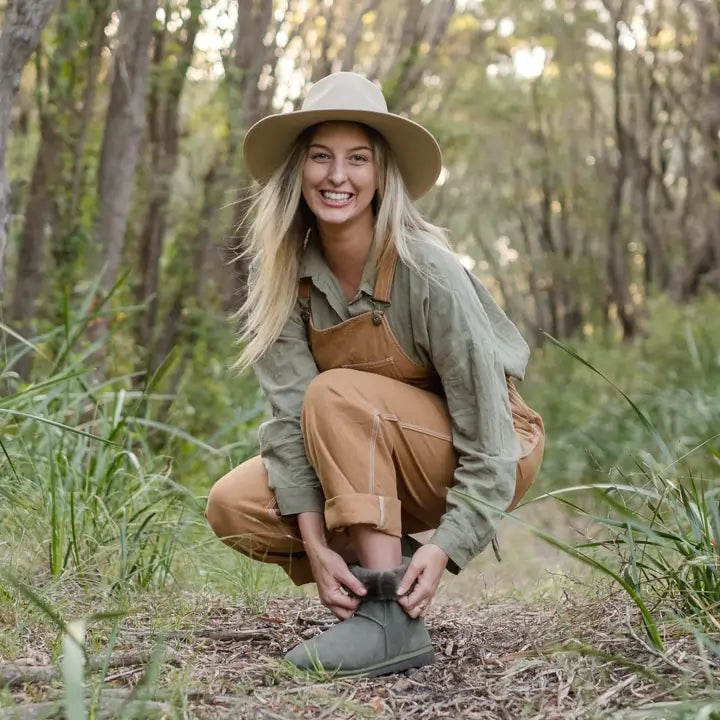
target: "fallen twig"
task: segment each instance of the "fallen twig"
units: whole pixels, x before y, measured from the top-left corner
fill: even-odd
[[[202,629],[195,629],[191,630],[164,630],[142,631],[131,632],[130,634],[137,637],[146,637],[157,636],[168,639],[194,639],[198,638],[218,640],[222,641],[227,640],[236,640],[269,639],[270,635],[268,631],[263,629],[255,630],[224,630]]]
[[[631,674],[631,675],[606,691],[598,697],[595,704],[599,707],[605,707],[614,696],[618,694],[628,686],[637,680],[637,674]]]
[[[61,674],[60,668],[52,666],[26,666],[11,664],[2,664],[0,668],[0,685],[12,686],[24,683],[49,683]],[[107,661],[103,658],[93,658],[88,662],[87,667],[90,671],[147,664],[154,656],[153,652],[145,651],[133,652],[114,653]],[[165,648],[158,659],[164,663],[172,662],[177,654],[170,648]]]
[[[141,716],[137,711],[142,711],[142,717],[148,717],[148,713],[168,714],[173,710],[167,703],[155,701],[131,700],[121,697],[106,697],[102,695],[100,703],[100,708],[95,717],[102,719],[114,716],[120,709],[134,711],[136,716]],[[0,710],[0,720],[35,720],[56,718],[62,713],[63,705],[61,701],[39,703],[28,703]]]

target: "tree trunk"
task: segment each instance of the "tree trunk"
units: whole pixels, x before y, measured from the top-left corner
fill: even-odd
[[[156,38],[154,69],[156,80],[150,94],[149,124],[152,150],[150,202],[140,240],[139,265],[138,270],[140,282],[136,288],[137,302],[149,301],[147,311],[140,317],[137,336],[138,343],[147,350],[150,358],[153,354],[152,349],[158,310],[160,265],[168,222],[167,217],[174,173],[177,166],[179,149],[179,106],[188,68],[192,60],[195,39],[200,26],[201,3],[197,0],[192,0],[188,5],[190,16],[184,21],[182,46],[175,60],[174,66],[169,77],[165,77],[162,68],[167,59],[165,52],[167,33],[167,26]]]
[[[691,258],[682,281],[682,297],[687,298],[697,293],[704,286],[720,293],[720,71],[720,8],[714,3],[693,0],[691,4],[696,14],[698,26],[698,66],[696,70],[703,92],[703,107],[697,119],[704,143],[703,156],[698,173],[699,179],[706,188],[702,227],[703,237]]]
[[[266,113],[272,92],[269,84],[261,91],[259,86],[264,64],[273,65],[277,60],[274,42],[265,47],[264,40],[273,23],[273,0],[240,0],[231,60],[228,64],[230,89],[228,109],[228,123],[231,135],[230,150],[227,160],[232,163],[241,146],[241,139],[249,127]],[[237,248],[244,241],[244,229],[241,225],[249,204],[251,180],[243,168],[239,171],[229,165],[225,170],[233,186],[239,188],[238,195],[234,200],[232,224],[232,232],[236,233],[233,246],[224,248],[224,260],[228,275],[223,300],[223,310],[234,311],[243,303],[246,295],[247,268],[245,261],[237,261]]]
[[[629,271],[626,244],[623,237],[621,223],[624,201],[624,192],[628,174],[628,138],[621,117],[621,111],[625,101],[623,93],[623,52],[620,42],[620,26],[627,21],[625,17],[627,0],[621,0],[619,10],[615,13],[614,8],[610,8],[613,24],[613,92],[615,139],[617,147],[617,165],[608,207],[609,218],[606,269],[608,307],[615,306],[625,339],[632,338],[636,332],[636,318],[629,290]]]
[[[4,289],[4,261],[7,242],[7,229],[10,213],[10,191],[9,182],[5,170],[5,159],[8,135],[11,122],[11,113],[23,68],[39,44],[42,32],[57,4],[57,0],[11,0],[6,10],[0,40],[0,296]]]
[[[152,25],[157,8],[157,0],[143,0],[126,8],[122,16],[119,33],[122,39],[113,63],[114,74],[101,151],[99,174],[100,221],[98,242],[102,255],[96,259],[96,271],[104,266],[101,287],[107,292],[116,281],[124,246],[124,242],[140,142],[145,124],[145,108],[149,71],[149,48],[152,35]]]
[[[180,279],[168,312],[166,312],[162,330],[155,347],[154,367],[158,366],[180,340],[183,333],[183,317],[189,300],[194,299],[198,307],[204,306],[208,273],[206,269],[208,252],[212,246],[213,224],[218,205],[218,174],[217,165],[213,164],[203,179],[203,204],[196,233],[191,236],[186,251],[178,255],[181,258],[177,272]],[[187,352],[192,353],[192,343],[186,342],[182,344]]]
[[[52,118],[45,114],[41,115],[41,141],[36,157],[25,213],[25,219],[19,242],[17,269],[10,310],[11,317],[19,332],[29,338],[33,333],[38,300],[44,286],[45,242],[48,231],[49,216],[53,211],[52,207],[55,200],[52,192],[56,189],[62,142]],[[16,369],[23,378],[28,378],[32,364],[32,355],[25,354]]]

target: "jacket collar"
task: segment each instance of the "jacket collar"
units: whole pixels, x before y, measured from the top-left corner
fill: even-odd
[[[299,266],[299,279],[308,277],[318,290],[328,295],[329,286],[335,286],[339,287],[339,283],[329,267],[324,256],[320,242],[315,233],[310,233]],[[361,281],[358,291],[373,296],[377,273],[377,269],[370,259],[369,255],[364,267]]]

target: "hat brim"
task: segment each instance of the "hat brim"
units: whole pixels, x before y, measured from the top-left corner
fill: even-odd
[[[433,135],[418,123],[391,113],[355,110],[310,110],[268,116],[253,125],[247,133],[244,142],[244,157],[246,166],[251,176],[261,184],[267,181],[274,171],[281,166],[298,136],[306,129],[321,122],[336,121],[358,122],[371,127],[383,136],[394,155],[409,194],[414,199],[421,197],[434,185],[441,171],[442,159],[440,148]]]

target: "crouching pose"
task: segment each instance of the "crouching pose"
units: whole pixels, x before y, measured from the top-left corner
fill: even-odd
[[[529,351],[524,340],[481,283],[449,251],[444,232],[424,219],[412,202],[433,187],[441,168],[441,153],[433,136],[419,124],[388,112],[381,90],[355,73],[335,73],[314,84],[300,111],[266,117],[248,130],[244,147],[247,169],[261,185],[252,216],[249,249],[252,259],[247,300],[241,313],[246,344],[240,364],[252,364],[272,408],[272,419],[260,426],[260,454],[231,471],[212,486],[205,515],[216,534],[231,547],[255,559],[280,565],[296,584],[316,582],[321,602],[343,621],[290,651],[286,659],[302,668],[318,667],[344,675],[388,673],[432,662],[433,651],[424,619],[445,569],[457,573],[493,539],[498,515],[492,511],[512,508],[536,476],[544,451],[542,418],[523,403],[513,382],[523,378]],[[429,543],[421,545],[407,534],[433,530]]]

